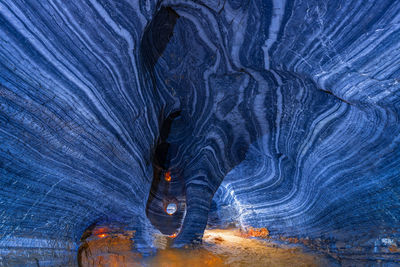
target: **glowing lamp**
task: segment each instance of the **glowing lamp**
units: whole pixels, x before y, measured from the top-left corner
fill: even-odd
[[[177,233],[175,233],[171,235],[168,236],[171,238],[175,238],[177,235]]]
[[[169,203],[166,208],[166,210],[165,210],[167,214],[172,215],[177,211],[177,205],[174,203]]]
[[[165,177],[165,181],[170,182],[171,180],[171,172],[169,171],[168,170],[165,174],[164,179]]]

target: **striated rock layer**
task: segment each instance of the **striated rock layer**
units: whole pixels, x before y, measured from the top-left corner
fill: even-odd
[[[39,1],[0,0],[0,262],[6,264],[66,264],[75,260],[81,236],[90,225],[118,222],[135,231],[134,244],[141,253],[152,247],[153,233],[176,234],[175,243],[177,247],[200,240],[207,224],[219,227],[234,223],[241,227],[268,227],[272,236],[294,237],[315,240],[316,247],[350,256],[360,252],[365,259],[399,260],[400,174],[400,2],[393,0],[300,1],[296,0],[209,1],[163,0],[112,1],[98,0],[76,1],[43,0]],[[167,203],[177,203],[177,212],[171,215],[166,214]]]

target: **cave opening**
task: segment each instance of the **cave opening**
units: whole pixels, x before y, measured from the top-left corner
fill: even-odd
[[[159,116],[159,131],[155,146],[152,152],[152,156],[153,178],[146,206],[146,214],[151,223],[164,235],[170,236],[178,232],[182,224],[186,210],[184,183],[180,174],[182,170],[171,162],[174,156],[174,152],[179,144],[171,143],[168,139],[171,134],[171,128],[176,121],[180,119],[182,111],[176,108],[168,113],[167,117],[163,114],[165,110],[163,107],[162,112]],[[167,6],[161,6],[146,28],[143,35],[141,43],[141,56],[144,69],[147,70],[149,81],[156,92],[161,94],[160,90],[157,85],[157,71],[155,66],[165,50],[173,35],[174,29],[179,17],[175,10]]]
[[[178,232],[182,224],[186,212],[185,197],[184,182],[181,175],[181,171],[178,166],[173,165],[171,161],[174,157],[174,151],[176,151],[177,144],[171,143],[168,141],[174,121],[180,117],[181,111],[174,111],[161,124],[160,132],[156,147],[155,146],[153,157],[153,178],[146,207],[146,214],[152,224],[165,235],[169,236]]]

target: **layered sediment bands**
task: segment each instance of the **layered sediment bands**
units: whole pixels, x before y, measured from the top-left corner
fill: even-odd
[[[182,149],[182,158],[188,171],[187,184],[192,185],[194,212],[190,215],[189,192],[187,221],[182,228],[194,233],[203,222],[199,217],[190,222],[190,217],[203,216],[212,202],[207,198],[224,178],[221,190],[226,190],[226,197],[214,199],[217,214],[223,205],[219,201],[228,199],[238,213],[236,220],[243,226],[268,227],[275,235],[297,236],[335,240],[345,240],[353,249],[386,253],[384,238],[390,237],[390,243],[396,247],[399,227],[399,170],[399,79],[398,4],[392,1],[382,2],[309,2],[292,1],[282,2],[254,1],[238,4],[228,1],[223,6],[213,7],[199,4],[172,1],[168,2],[181,16],[175,27],[174,35],[159,61],[160,80],[180,101],[182,108],[195,123],[186,150]],[[185,157],[196,159],[184,161]]]
[[[299,0],[205,1],[67,1],[0,1],[0,231],[3,262],[18,260],[16,256],[6,256],[11,249],[22,251],[27,247],[41,249],[39,255],[26,253],[32,263],[50,261],[51,241],[65,249],[56,250],[59,255],[67,255],[79,245],[79,238],[88,226],[100,220],[116,221],[135,227],[135,248],[151,247],[153,233],[180,229],[175,241],[176,246],[199,240],[207,223],[210,208],[210,224],[223,226],[233,222],[240,226],[267,227],[272,235],[308,238],[344,255],[362,251],[365,258],[398,259],[400,203],[400,3],[393,0],[303,1]],[[166,216],[163,209],[148,209],[152,191],[158,206],[167,196],[185,204],[186,214],[165,224],[164,230],[151,223],[151,217]],[[181,115],[173,120],[167,137],[162,137],[163,122],[178,109]],[[171,183],[152,188],[164,171],[171,170]],[[155,161],[157,147],[163,142],[170,144],[163,154],[165,162]]]
[[[143,88],[142,82],[143,72],[139,66],[139,53],[140,37],[153,12],[154,4],[143,5],[143,11],[136,6],[125,3],[118,6],[95,1],[0,1],[0,8],[0,210],[1,264],[12,265],[19,263],[23,265],[50,263],[56,265],[67,265],[62,258],[73,250],[76,258],[79,239],[85,229],[99,219],[108,218],[127,222],[137,229],[137,247],[151,245],[151,235],[153,228],[145,216],[146,199],[149,192],[152,178],[151,151],[158,133],[158,115],[161,105],[157,103],[154,91]]]

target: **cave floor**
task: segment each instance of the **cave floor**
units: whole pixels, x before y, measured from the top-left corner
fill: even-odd
[[[147,257],[143,257],[137,253],[131,252],[125,242],[114,240],[100,239],[89,245],[91,251],[83,262],[82,266],[149,266],[172,267],[219,266],[330,266],[335,265],[332,261],[322,255],[307,253],[300,247],[286,246],[277,244],[268,240],[255,239],[242,236],[238,230],[224,230],[214,229],[205,231],[201,247],[194,249],[177,249],[171,248],[159,249],[155,256]]]

